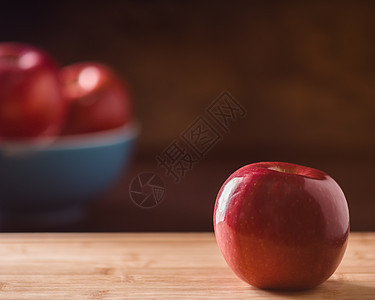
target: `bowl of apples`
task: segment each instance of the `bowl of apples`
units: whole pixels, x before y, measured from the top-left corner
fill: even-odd
[[[139,128],[132,115],[132,99],[128,88],[121,77],[108,65],[96,62],[82,62],[60,68],[49,54],[37,47],[16,43],[0,43],[0,215],[8,218],[56,221],[74,215],[79,215],[88,202],[107,190],[119,177],[130,162],[132,152]]]

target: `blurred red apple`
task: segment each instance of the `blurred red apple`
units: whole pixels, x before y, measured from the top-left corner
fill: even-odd
[[[47,53],[42,50],[30,45],[15,43],[0,43],[0,136],[4,139],[10,139],[29,138],[48,135],[54,135],[58,133],[61,127],[63,121],[65,109],[65,102],[62,98],[58,76],[58,71],[56,63]]]
[[[60,77],[63,87],[63,93],[68,102],[69,110],[67,120],[65,125],[64,134],[76,134],[92,132],[115,128],[123,125],[130,121],[131,117],[131,100],[129,92],[123,81],[120,78],[109,66],[95,62],[81,62],[63,68],[60,72]]]
[[[292,164],[279,162],[266,162],[247,165],[234,172],[223,185],[217,197],[214,212],[214,225],[216,238],[220,249],[226,261],[237,276],[246,282],[259,288],[296,290],[312,288],[327,280],[334,272],[341,261],[347,246],[349,234],[349,212],[345,197],[340,187],[330,176],[319,170]]]

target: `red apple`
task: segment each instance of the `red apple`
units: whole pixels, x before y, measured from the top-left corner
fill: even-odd
[[[220,249],[227,263],[239,278],[256,287],[267,289],[281,289],[298,290],[312,288],[322,283],[332,275],[341,261],[347,246],[349,234],[349,212],[345,197],[340,187],[332,178],[322,171],[289,163],[275,162],[265,162],[246,165],[235,172],[226,180],[217,196],[213,218],[216,238]]]
[[[58,133],[61,127],[63,121],[65,109],[65,102],[62,98],[58,76],[58,70],[55,62],[47,53],[40,49],[29,45],[16,43],[0,43],[0,136],[4,139],[10,139],[29,138],[48,135],[54,135]]]
[[[130,121],[131,117],[131,100],[129,92],[123,81],[110,67],[100,63],[94,62],[81,62],[63,68],[60,73],[60,77],[63,87],[63,94],[68,101],[70,107],[64,132],[66,134],[77,134],[105,130],[119,127]]]

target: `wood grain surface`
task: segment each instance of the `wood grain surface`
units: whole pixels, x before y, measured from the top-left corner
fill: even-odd
[[[232,298],[243,299],[247,298],[258,299],[375,299],[375,233],[352,233],[347,251],[343,261],[334,275],[325,283],[313,290],[304,292],[273,292],[256,289],[239,280],[227,266],[220,253],[213,233],[140,233],[99,234],[53,233],[2,233],[0,237],[0,299],[168,299],[195,299],[200,298],[223,299]]]

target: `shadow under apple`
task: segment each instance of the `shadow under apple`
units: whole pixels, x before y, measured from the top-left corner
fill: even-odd
[[[375,299],[375,287],[371,286],[361,283],[356,282],[352,282],[345,280],[339,280],[331,279],[315,288],[310,290],[300,291],[291,291],[271,290],[267,290],[267,293],[273,294],[273,296],[278,296],[281,298],[285,298],[292,299],[296,298],[313,299],[348,299]]]

